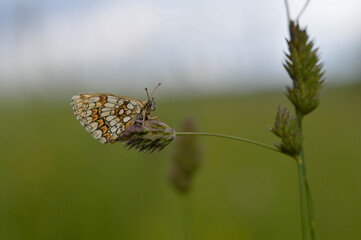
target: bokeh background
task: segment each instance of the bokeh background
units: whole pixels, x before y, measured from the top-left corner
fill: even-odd
[[[299,239],[301,235],[296,165],[292,160],[279,154],[250,145],[219,139],[200,137],[204,156],[202,166],[193,179],[190,200],[172,187],[168,180],[173,143],[160,153],[149,155],[124,150],[121,144],[103,145],[92,138],[75,119],[70,104],[71,96],[83,92],[109,92],[145,100],[144,87],[152,88],[160,81],[162,85],[155,94],[157,105],[156,115],[176,130],[185,117],[192,116],[200,131],[226,134],[249,138],[269,144],[278,141],[269,131],[278,105],[290,106],[283,92],[289,80],[282,66],[286,46],[287,26],[283,1],[232,1],[151,1],[78,0],[74,1],[46,0],[1,0],[0,8],[0,239],[185,239],[184,225],[193,225],[196,239]],[[323,91],[320,107],[305,119],[305,146],[308,176],[314,200],[318,239],[361,239],[361,233],[361,15],[361,3],[356,0],[341,1],[312,1],[300,21],[308,30],[320,50],[322,60],[325,64],[327,84]],[[296,16],[304,1],[290,1],[291,16]],[[185,215],[185,207],[191,201],[193,219]]]

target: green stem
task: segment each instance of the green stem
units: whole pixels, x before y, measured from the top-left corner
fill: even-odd
[[[306,193],[307,201],[307,206],[309,222],[309,226],[311,237],[312,240],[315,240],[315,224],[313,208],[313,203],[311,194],[310,190],[306,177],[305,178]]]
[[[306,213],[307,219],[307,225],[309,229],[311,238],[313,240],[315,240],[315,228],[314,230],[315,225],[314,214],[312,198],[310,190],[307,179],[306,171],[305,158],[303,144],[303,139],[302,141],[301,148],[299,158],[300,163],[301,161],[302,172],[304,184],[304,193],[306,197],[306,207],[307,215]],[[296,112],[297,122],[298,128],[302,135],[302,122],[303,116],[296,108]],[[302,205],[301,207],[301,212],[302,210]]]
[[[297,156],[298,157],[295,157],[297,165],[298,171],[299,192],[300,200],[301,213],[302,233],[302,238],[303,240],[307,240],[308,239],[307,228],[308,224],[307,209],[307,199],[306,194],[305,177],[303,169],[303,162],[301,158]]]
[[[303,117],[301,113],[296,109],[296,115],[298,128],[302,136],[301,137],[303,138],[302,125],[302,121]],[[303,141],[303,139],[302,140],[300,152],[300,157],[302,161],[303,165],[302,163],[304,174],[306,174],[306,170],[304,154]]]
[[[239,141],[250,143],[265,148],[273,150],[277,152],[281,152],[278,148],[265,144],[251,140],[243,138],[236,137],[227,135],[210,133],[192,132],[176,132],[177,137],[178,136],[183,135],[200,135],[218,137],[225,138],[234,140]]]

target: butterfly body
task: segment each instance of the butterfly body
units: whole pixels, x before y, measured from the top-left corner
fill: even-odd
[[[154,100],[142,101],[126,97],[124,97],[106,93],[86,93],[73,96],[71,103],[75,115],[77,119],[86,130],[96,139],[103,143],[113,143],[117,141],[122,132],[130,126],[134,124],[136,120],[143,120],[143,122],[150,118],[150,114],[154,109]]]

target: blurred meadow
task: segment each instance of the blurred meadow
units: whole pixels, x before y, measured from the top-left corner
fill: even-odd
[[[142,154],[124,149],[121,144],[104,145],[93,139],[77,122],[72,112],[69,95],[60,100],[31,99],[21,104],[1,101],[0,107],[2,114],[0,121],[2,132],[0,139],[0,239],[183,239],[183,221],[184,197],[172,188],[167,179],[173,142],[164,151],[154,154]],[[200,170],[196,175],[191,188],[196,239],[300,239],[300,223],[296,168],[292,159],[277,153],[251,145],[216,138],[200,137],[204,149],[204,161]],[[305,120],[305,143],[309,180],[315,204],[317,239],[358,239],[361,235],[361,169],[361,84],[325,89],[319,109]],[[279,103],[288,104],[280,91],[239,96],[233,95],[204,98],[178,99],[159,99],[155,114],[176,130],[185,116],[192,116],[202,131],[245,137],[271,144],[277,140],[268,130],[274,119],[274,113]]]
[[[0,240],[76,239],[187,240],[185,226],[192,226],[196,240],[272,240],[301,239],[301,224],[297,169],[294,160],[281,154],[249,144],[203,136],[198,137],[203,152],[202,163],[192,180],[189,195],[179,193],[171,184],[169,179],[175,143],[173,142],[159,153],[145,154],[125,150],[121,143],[104,145],[94,139],[76,120],[70,102],[73,95],[86,92],[104,92],[145,100],[144,86],[152,89],[159,81],[163,84],[155,93],[156,111],[151,113],[177,131],[185,118],[192,117],[201,132],[224,134],[250,139],[272,145],[279,140],[269,131],[279,105],[293,109],[284,94],[285,85],[292,85],[283,67],[288,34],[284,1],[259,1],[235,0],[174,1],[58,0],[1,0],[0,6]],[[326,86],[321,92],[321,105],[304,120],[306,162],[308,179],[313,196],[316,222],[316,239],[339,240],[361,240],[361,34],[361,15],[356,10],[361,8],[359,0],[328,1],[326,9],[324,1],[312,1],[300,20],[301,27],[305,25],[319,52],[326,71]],[[291,16],[295,18],[305,1],[290,1]]]

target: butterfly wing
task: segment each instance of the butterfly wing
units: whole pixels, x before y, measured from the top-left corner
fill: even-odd
[[[136,119],[140,118],[141,111],[144,107],[143,102],[133,99],[110,94],[98,93],[93,93],[91,94],[81,94],[77,95],[72,98],[72,104],[75,116],[86,130],[91,133],[93,137],[103,143],[112,143],[116,142],[120,134],[128,127],[133,124]]]
[[[83,127],[84,125],[82,118],[83,108],[85,104],[89,99],[90,98],[94,96],[94,94],[80,94],[72,97],[71,106],[72,104],[73,111],[77,119],[81,124]]]

